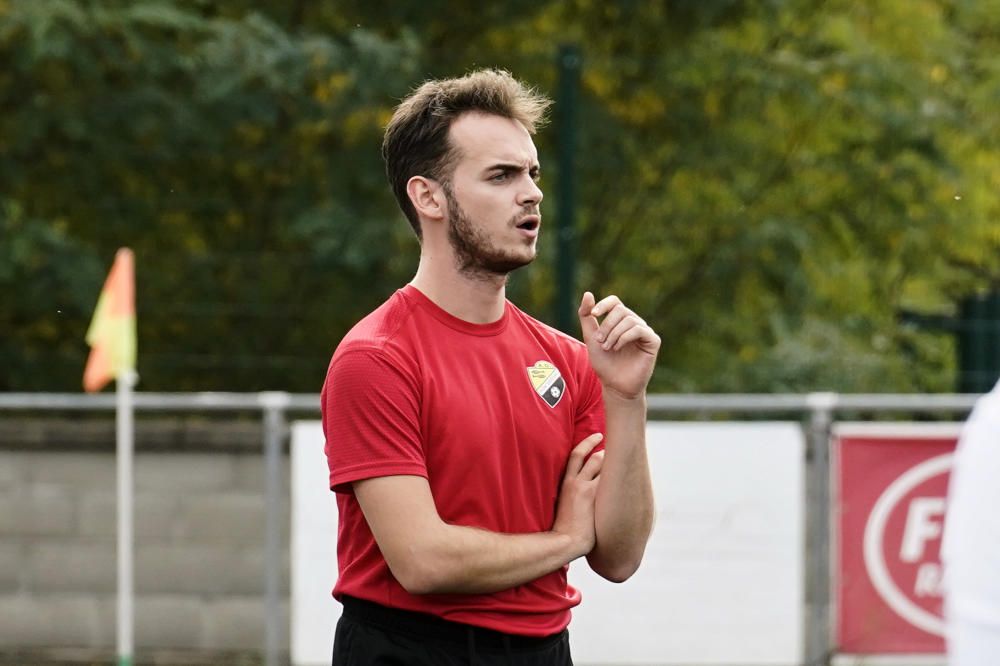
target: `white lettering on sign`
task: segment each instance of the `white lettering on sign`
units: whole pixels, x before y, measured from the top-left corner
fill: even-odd
[[[942,567],[938,563],[932,562],[928,562],[921,565],[917,572],[914,587],[914,595],[917,597],[941,597],[943,594],[942,581]]]
[[[893,579],[883,551],[886,527],[893,509],[902,502],[909,493],[934,476],[949,473],[954,455],[950,453],[937,456],[919,463],[902,474],[889,485],[875,503],[865,527],[863,548],[865,565],[876,591],[897,614],[913,625],[934,635],[943,636],[945,631],[943,618],[921,607],[899,587]],[[914,512],[914,505],[908,507],[906,531],[910,532],[910,523],[914,522],[912,540],[918,552],[923,553],[925,543],[930,537],[920,535],[934,531],[923,524],[928,521],[934,505],[923,504]],[[916,585],[930,585],[930,569],[922,582],[919,577]],[[905,534],[901,550],[905,552],[907,539]]]
[[[941,536],[945,509],[945,499],[940,497],[917,497],[910,502],[900,552],[900,557],[903,562],[913,563],[923,559],[924,552],[926,543]]]

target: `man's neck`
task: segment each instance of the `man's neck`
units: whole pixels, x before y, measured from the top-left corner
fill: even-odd
[[[471,276],[465,275],[456,269],[444,270],[422,255],[417,272],[410,284],[421,292],[437,305],[453,316],[473,324],[485,324],[497,321],[504,315],[506,276]]]

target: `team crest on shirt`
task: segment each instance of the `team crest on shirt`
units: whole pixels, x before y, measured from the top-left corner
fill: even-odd
[[[548,406],[554,408],[561,400],[565,392],[565,382],[558,369],[550,361],[539,360],[532,366],[526,368],[528,376],[534,390]]]

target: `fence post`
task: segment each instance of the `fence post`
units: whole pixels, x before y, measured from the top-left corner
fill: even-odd
[[[263,411],[264,426],[265,488],[265,554],[264,558],[265,606],[265,666],[278,666],[283,637],[280,599],[281,563],[281,536],[284,482],[282,460],[283,444],[287,431],[285,412],[290,402],[289,394],[282,392],[260,392],[259,403]]]
[[[806,625],[805,639],[806,665],[825,666],[830,663],[831,655],[830,594],[831,569],[830,564],[830,468],[829,443],[834,413],[839,397],[836,393],[812,393],[805,396],[810,416],[806,445],[807,472],[806,477],[806,542],[805,563],[806,585]]]
[[[575,158],[577,135],[579,84],[582,61],[579,46],[568,44],[560,47],[558,55],[558,93],[557,102],[558,182],[557,186],[556,283],[555,324],[561,331],[572,334],[577,330],[578,322],[576,311],[580,296],[576,291],[576,256],[578,251],[576,221],[576,210],[577,204]]]

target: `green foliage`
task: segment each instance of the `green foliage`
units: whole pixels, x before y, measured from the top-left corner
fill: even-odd
[[[53,378],[40,372],[39,368],[79,363],[79,341],[67,335],[68,330],[86,329],[103,277],[102,268],[92,252],[72,242],[63,226],[28,218],[16,203],[0,199],[0,291],[3,304],[3,335],[0,344],[0,362],[5,370],[0,375],[0,390],[49,390]],[[75,372],[73,379],[82,380],[82,372]]]
[[[713,3],[701,9],[688,3],[576,2],[551,3],[528,23],[500,28],[508,44],[572,39],[585,46],[585,102],[580,165],[584,286],[620,294],[661,331],[666,343],[655,387],[661,390],[740,391],[808,390],[875,391],[950,390],[953,386],[953,343],[944,335],[916,332],[898,322],[901,308],[949,311],[960,296],[1000,281],[1000,239],[996,205],[997,120],[981,90],[996,91],[999,82],[991,49],[999,33],[997,18],[981,13],[972,32],[968,4],[938,3]]]
[[[584,55],[578,158],[581,288],[618,293],[660,332],[665,342],[653,388],[662,391],[929,391],[953,389],[954,351],[949,336],[914,329],[898,320],[901,309],[949,313],[963,296],[1000,284],[1000,138],[995,102],[1000,94],[1000,3],[961,0],[784,2],[576,0],[494,3],[340,3],[182,0],[150,2],[0,0],[0,196],[6,197],[0,246],[0,326],[12,333],[0,337],[1,389],[76,390],[86,351],[82,337],[105,270],[119,244],[137,250],[141,389],[318,390],[330,351],[349,326],[410,276],[417,248],[384,183],[378,149],[382,125],[396,100],[426,76],[456,75],[478,66],[502,66],[551,93],[555,91],[557,44],[575,41]],[[538,264],[513,277],[513,300],[546,320],[554,306],[555,132],[550,126],[537,137],[545,170],[547,227]]]
[[[413,244],[385,196],[377,147],[381,122],[398,91],[406,88],[413,45],[354,30],[335,39],[309,34],[290,34],[261,14],[215,19],[162,2],[113,3],[17,2],[4,9],[0,59],[13,65],[0,73],[0,135],[9,138],[0,149],[0,175],[6,194],[32,216],[64,229],[65,244],[110,260],[117,245],[129,245],[136,251],[141,388],[149,390],[290,388],[305,391],[318,389],[335,335],[347,319],[358,317],[402,279],[395,257]],[[8,388],[27,387],[76,388],[86,351],[83,339],[86,323],[78,320],[62,329],[62,345],[76,345],[77,355],[48,356],[45,339],[4,336],[4,353],[34,358],[32,368],[10,369]],[[37,272],[20,276],[30,282],[43,280],[50,267],[40,266]],[[89,285],[95,302],[101,281]],[[11,284],[10,299],[17,300],[19,286]],[[58,319],[39,313],[50,326]]]

